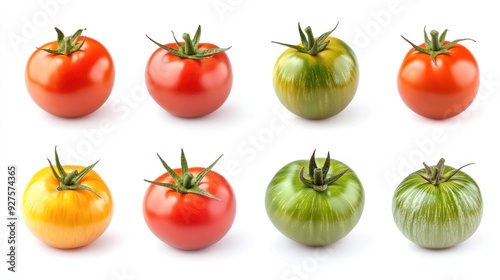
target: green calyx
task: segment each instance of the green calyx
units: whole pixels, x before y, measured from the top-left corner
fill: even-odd
[[[184,44],[179,43],[172,30],[173,37],[178,48],[179,49],[175,49],[159,43],[150,38],[148,35],[145,36],[159,47],[177,56],[182,58],[186,58],[198,60],[206,58],[209,58],[215,54],[229,50],[232,47],[224,48],[214,48],[206,50],[198,50],[201,34],[201,26],[198,26],[194,38],[192,38],[188,33],[184,33],[182,37],[184,41]]]
[[[401,37],[406,41],[413,46],[414,49],[420,52],[427,54],[431,56],[431,60],[435,63],[435,59],[437,55],[444,54],[448,54],[452,53],[448,50],[459,42],[466,40],[470,40],[475,42],[475,40],[469,38],[459,39],[449,42],[445,45],[445,38],[448,31],[446,28],[440,36],[438,31],[434,30],[430,32],[431,37],[430,40],[424,26],[425,49],[423,48],[409,41],[409,40],[402,36]]]
[[[40,49],[55,55],[69,55],[77,51],[82,47],[86,40],[85,36],[82,41],[78,43],[79,38],[84,29],[80,29],[75,32],[72,36],[65,36],[61,30],[56,27],[55,29],[57,33],[57,39],[58,49],[54,50],[52,49]]]
[[[301,52],[307,53],[313,56],[324,50],[330,42],[327,38],[328,38],[333,31],[337,28],[338,24],[331,30],[322,34],[320,37],[316,38],[314,36],[311,28],[312,27],[308,26],[303,30],[298,22],[298,28],[301,40],[301,45],[297,45],[287,44],[273,41],[271,42],[292,48]]]
[[[326,191],[327,187],[335,182],[345,174],[349,169],[347,169],[336,175],[328,177],[328,173],[330,168],[330,153],[328,152],[324,165],[322,167],[318,167],[316,162],[315,155],[315,150],[311,157],[309,164],[309,178],[305,178],[304,171],[305,167],[302,168],[299,175],[301,180],[304,185],[317,191]]]
[[[145,180],[146,182],[160,186],[170,188],[180,193],[187,194],[189,193],[201,195],[219,201],[221,200],[208,192],[198,187],[204,176],[209,172],[222,156],[222,155],[214,161],[211,165],[206,168],[195,177],[189,171],[188,165],[183,149],[181,149],[181,174],[179,175],[158,155],[159,158],[168,173],[172,178],[175,182],[175,184]]]
[[[92,169],[99,161],[97,161],[93,164],[85,168],[79,172],[76,169],[68,173],[66,172],[60,162],[57,151],[57,146],[55,149],[55,159],[56,167],[55,169],[52,163],[48,158],[49,165],[52,171],[55,177],[56,177],[60,184],[57,189],[58,191],[75,190],[84,190],[89,191],[97,196],[101,198],[94,190],[87,186],[79,184],[79,183]]]
[[[426,174],[424,175],[420,173],[416,172],[414,173],[425,180],[429,183],[437,187],[440,183],[449,181],[451,179],[463,168],[469,165],[473,164],[474,163],[470,163],[463,166],[459,168],[448,174],[444,174],[445,172],[445,167],[444,163],[445,161],[442,157],[437,164],[437,165],[430,167],[424,162],[423,165],[424,165]]]

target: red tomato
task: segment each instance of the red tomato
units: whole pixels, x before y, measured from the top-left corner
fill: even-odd
[[[145,74],[146,86],[153,99],[164,109],[174,115],[187,118],[200,117],[213,112],[223,105],[230,93],[233,79],[231,63],[225,52],[228,48],[224,49],[210,43],[199,43],[200,26],[193,40],[186,33],[184,37],[186,42],[174,43],[163,45],[151,40],[160,47],[150,56],[147,64]]]
[[[184,163],[182,168],[168,170],[154,181],[146,181],[151,183],[145,195],[143,202],[143,212],[145,221],[152,233],[165,243],[182,250],[198,250],[214,244],[224,237],[231,227],[235,218],[236,210],[236,202],[233,190],[228,181],[222,175],[210,170],[215,163],[206,169],[198,167],[188,168]]]
[[[56,116],[68,118],[85,116],[95,111],[103,105],[110,95],[113,87],[115,74],[114,65],[109,52],[101,43],[89,37],[81,38],[81,28],[72,36],[66,37],[56,28],[58,35],[58,41],[49,42],[33,52],[27,63],[25,74],[25,80],[28,92],[36,104],[44,110]],[[65,48],[75,47],[67,53]],[[61,50],[51,52],[45,50]]]
[[[465,47],[456,42],[468,39],[462,39],[451,42],[445,41],[443,35],[438,38],[437,31],[431,31],[432,41],[426,39],[426,43],[416,46],[410,42],[415,47],[406,54],[398,73],[397,84],[400,95],[405,104],[413,111],[425,117],[432,119],[443,119],[450,118],[459,114],[467,109],[476,97],[479,88],[480,78],[478,65],[472,53]]]

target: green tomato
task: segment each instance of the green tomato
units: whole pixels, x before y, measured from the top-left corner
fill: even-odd
[[[446,248],[454,246],[468,239],[477,229],[482,218],[483,204],[480,190],[476,182],[468,175],[460,170],[444,165],[444,158],[435,166],[429,167],[424,163],[425,168],[411,174],[402,181],[395,191],[393,198],[393,216],[398,229],[410,240],[421,247],[430,248]]]
[[[273,84],[276,95],[282,104],[291,112],[306,119],[325,119],[336,115],[345,109],[354,97],[359,83],[359,69],[357,59],[352,49],[343,41],[337,38],[329,36],[335,29],[325,33],[318,38],[314,38],[310,27],[305,28],[305,35],[299,25],[299,31],[303,42],[298,45],[280,44],[289,47],[278,57],[273,70]]]
[[[348,166],[341,162],[330,158],[329,153],[327,157],[315,159],[314,152],[310,160],[297,160],[286,165],[279,170],[268,185],[265,197],[265,204],[268,217],[275,227],[283,234],[294,241],[311,246],[322,246],[330,244],[344,237],[353,229],[360,219],[364,205],[364,189],[357,175]],[[304,176],[304,170],[309,170],[309,176]],[[321,168],[316,165],[323,164]]]

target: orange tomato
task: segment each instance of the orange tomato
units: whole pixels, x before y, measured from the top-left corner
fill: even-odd
[[[425,44],[416,45],[410,42],[413,48],[408,51],[400,67],[397,77],[397,87],[403,102],[414,112],[426,118],[438,120],[447,119],[458,115],[467,109],[475,99],[480,85],[480,73],[478,64],[472,53],[465,46],[456,43],[467,39],[454,40],[450,42],[445,40],[446,31],[438,37],[439,33],[434,30],[430,32],[432,40],[426,39]]]
[[[113,201],[111,193],[104,181],[94,170],[87,170],[84,166],[68,165],[61,166],[56,158],[58,165],[55,170],[51,165],[40,170],[32,177],[23,193],[22,202],[23,218],[28,228],[38,239],[55,248],[67,249],[81,247],[91,243],[101,236],[107,228],[111,221],[113,213]],[[86,173],[76,184],[77,187],[68,187],[71,180],[70,176],[76,175]],[[67,176],[61,176],[62,169]]]

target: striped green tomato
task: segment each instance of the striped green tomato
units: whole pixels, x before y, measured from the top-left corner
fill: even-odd
[[[424,168],[411,174],[402,181],[395,191],[393,197],[393,216],[397,226],[404,236],[419,246],[427,248],[447,248],[457,245],[472,236],[479,226],[482,217],[483,205],[481,192],[476,182],[460,168],[456,169],[443,164],[445,159],[441,159],[436,166],[429,167],[424,163]]]
[[[311,246],[322,246],[330,244],[344,237],[353,229],[360,219],[364,206],[364,189],[357,175],[348,166],[341,162],[330,158],[329,153],[327,157],[315,159],[314,152],[310,160],[299,160],[291,162],[280,169],[272,179],[267,188],[265,198],[265,204],[268,217],[274,226],[283,234],[294,241]],[[304,175],[304,170],[308,171],[309,175]],[[322,165],[321,169],[318,164]]]
[[[279,56],[274,66],[273,75],[273,84],[275,92],[279,100],[289,111],[303,118],[316,120],[329,118],[343,111],[353,99],[359,83],[359,69],[357,59],[352,49],[343,41],[337,38],[329,36],[335,29],[325,33],[318,38],[314,37],[310,27],[305,28],[305,35],[299,24],[299,30],[302,41],[300,45],[279,44],[290,47]]]

